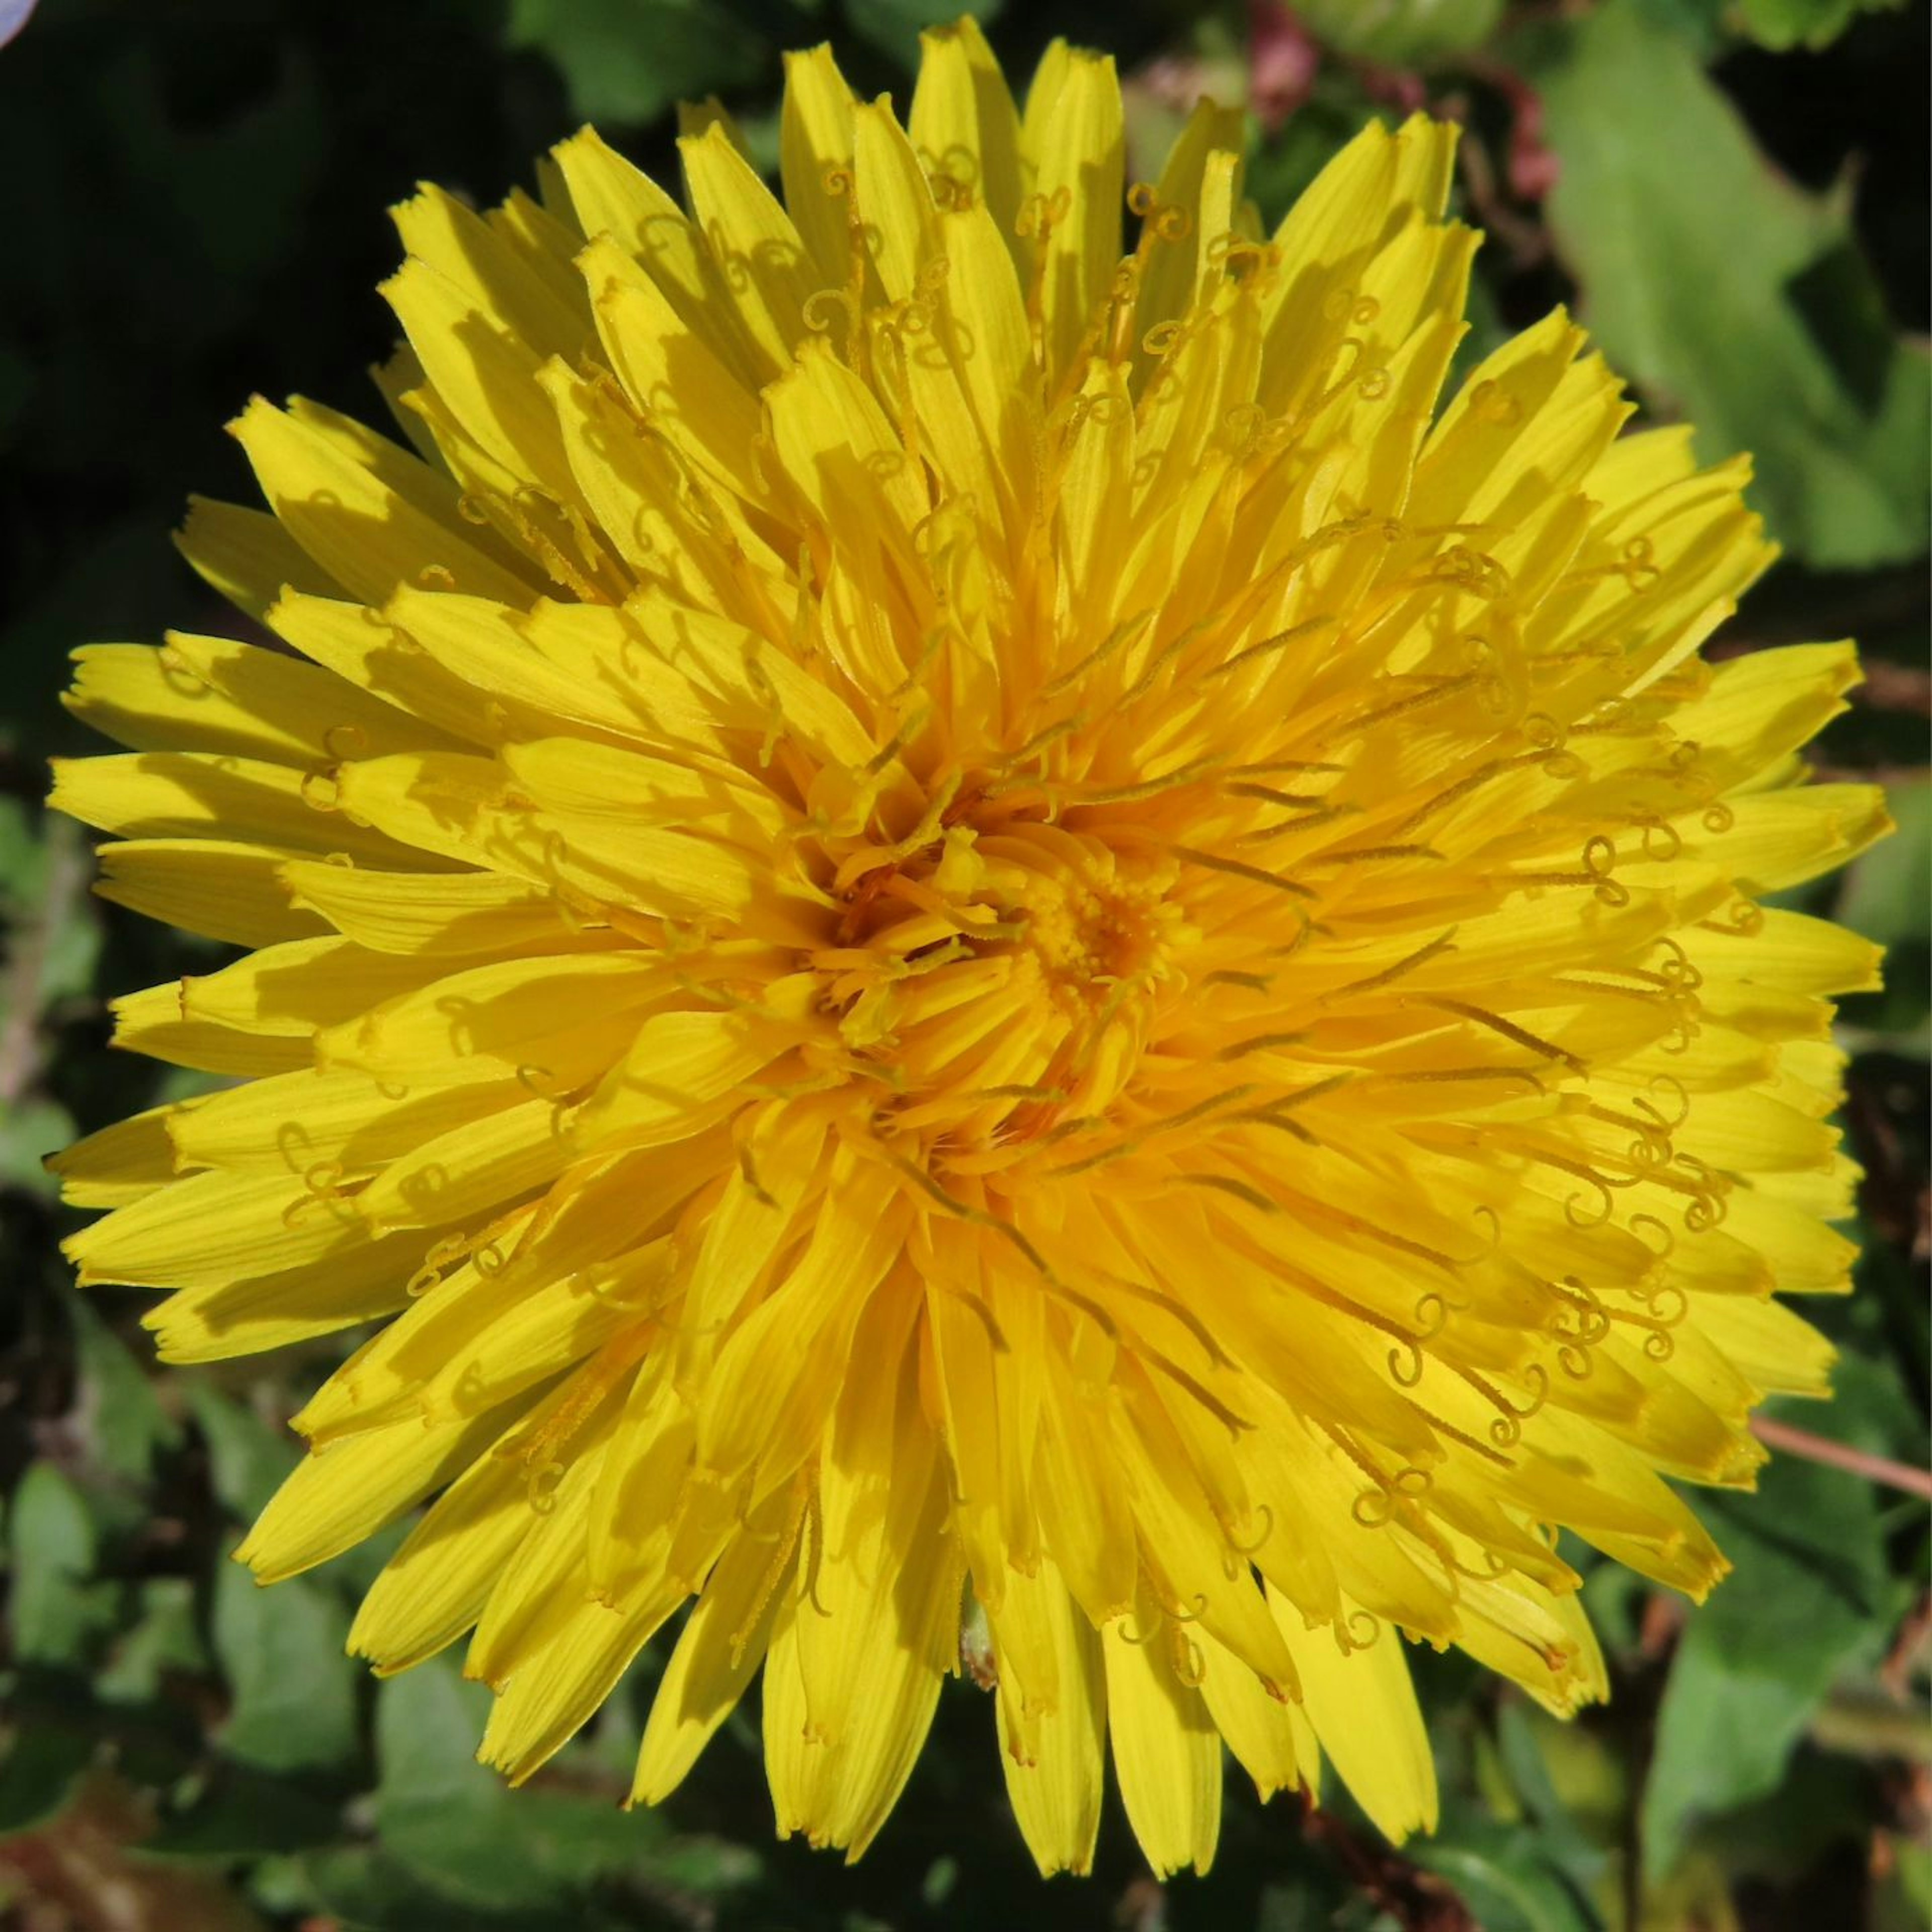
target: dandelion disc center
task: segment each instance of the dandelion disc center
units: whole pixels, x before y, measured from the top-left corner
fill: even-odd
[[[898,853],[846,879],[834,944],[817,956],[842,1046],[895,1090],[888,1109],[901,1127],[934,1130],[954,1147],[974,1142],[1010,1146],[1047,1131],[1058,1119],[1098,1112],[1119,1094],[1141,1056],[1162,987],[1174,979],[1188,929],[1173,894],[1177,870],[1167,857],[1084,830],[982,812],[966,813],[916,850]]]

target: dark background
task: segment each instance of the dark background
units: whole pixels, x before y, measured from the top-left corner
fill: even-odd
[[[1,1658],[0,1922],[34,1932],[261,1928],[1089,1927],[1602,1932],[1916,1927],[1932,1918],[1932,1726],[1926,1716],[1926,1508],[1884,1483],[1781,1456],[1756,1494],[1701,1502],[1738,1572],[1702,1613],[1604,1567],[1587,1586],[1617,1681],[1610,1709],[1564,1728],[1455,1658],[1418,1660],[1445,1794],[1442,1832],[1396,1856],[1348,1808],[1258,1807],[1234,1772],[1213,1876],[1154,1885],[1114,1809],[1093,1880],[1039,1884],[1006,1815],[988,1700],[955,1685],[899,1811],[860,1867],[772,1840],[752,1712],[735,1720],[662,1814],[618,1814],[654,1660],[532,1788],[512,1796],[471,1762],[482,1695],[441,1662],[378,1688],[340,1654],[349,1610],[381,1550],[262,1594],[224,1557],[293,1456],[280,1424],[331,1351],[152,1376],[134,1297],[73,1294],[40,1154],[183,1085],[184,1076],[104,1050],[106,998],[206,964],[210,950],[119,916],[90,897],[85,835],[40,812],[48,753],[85,748],[56,699],[74,645],[235,627],[169,544],[188,491],[248,499],[245,467],[220,427],[257,388],[381,416],[365,374],[394,333],[373,289],[398,259],[382,211],[426,177],[485,201],[530,178],[530,158],[589,117],[662,179],[675,179],[674,100],[719,92],[761,155],[774,149],[779,49],[831,37],[855,86],[904,97],[922,8],[908,0],[44,1],[0,59],[0,1467],[11,1580]],[[1287,27],[1279,8],[1156,0],[1012,0],[988,27],[1016,86],[1056,31],[1120,56],[1136,175],[1149,175],[1192,94],[1258,95],[1249,187],[1269,220],[1363,119],[1420,101],[1469,125],[1458,194],[1484,227],[1472,350],[1570,300],[1654,416],[1695,419],[1708,456],[1757,451],[1756,498],[1787,552],[1720,648],[1857,634],[1870,679],[1817,755],[1888,784],[1900,832],[1806,901],[1891,945],[1890,990],[1847,1004],[1848,1132],[1865,1166],[1860,1292],[1810,1314],[1846,1351],[1838,1402],[1785,1420],[1915,1468],[1926,1463],[1926,1112],[1932,812],[1927,769],[1927,9],[1826,0],[1620,0],[1562,6],[1474,0],[1322,0]],[[1315,74],[1292,101],[1266,81],[1284,45]]]

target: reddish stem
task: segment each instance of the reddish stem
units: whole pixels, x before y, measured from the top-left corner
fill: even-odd
[[[1750,1426],[1758,1438],[1772,1448],[1822,1465],[1835,1468],[1932,1502],[1932,1473],[1845,1445],[1766,1417],[1754,1417]]]

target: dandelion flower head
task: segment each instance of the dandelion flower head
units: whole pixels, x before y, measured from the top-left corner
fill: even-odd
[[[60,764],[55,802],[103,831],[106,897],[244,950],[235,963],[116,1001],[120,1045],[230,1082],[115,1125],[57,1159],[71,1200],[109,1211],[68,1244],[82,1280],[169,1290],[148,1318],[166,1359],[194,1363],[366,1330],[293,1421],[310,1448],[240,1552],[265,1582],[322,1562],[429,1500],[362,1605],[351,1644],[386,1673],[467,1639],[466,1669],[496,1693],[482,1754],[521,1780],[589,1720],[646,1643],[668,1646],[635,1772],[639,1802],[668,1794],[756,1678],[778,1826],[858,1855],[888,1816],[952,1672],[980,1682],[1018,1826],[1044,1870],[1088,1864],[1110,1757],[1132,1827],[1159,1871],[1211,1860],[1226,1747],[1264,1794],[1338,1776],[1391,1835],[1432,1822],[1436,1792],[1407,1650],[1456,1646],[1560,1713],[1604,1694],[1604,1672],[1558,1532],[1696,1597],[1726,1565],[1673,1484],[1749,1484],[1760,1396],[1826,1391],[1828,1347],[1772,1292],[1842,1288],[1852,1167],[1835,1148],[1830,995],[1874,982],[1871,946],[1760,897],[1837,866],[1884,827],[1870,788],[1807,783],[1799,752],[1856,677],[1849,646],[1770,650],[1713,667],[1699,647],[1771,558],[1736,462],[1700,469],[1682,428],[1630,431],[1619,383],[1558,312],[1450,382],[1475,235],[1445,215],[1454,133],[1422,117],[1353,140],[1269,237],[1243,194],[1240,117],[1203,103],[1153,184],[1129,186],[1113,63],[1056,44],[1018,108],[975,27],[931,32],[908,112],[855,99],[824,49],[790,59],[776,196],[717,117],[687,124],[680,202],[584,131],[488,214],[428,188],[396,211],[407,259],[385,290],[407,340],[381,375],[394,439],[310,402],[251,403],[234,426],[269,508],[197,503],[182,548],[278,645],[196,636],[82,650],[74,706],[130,750]]]

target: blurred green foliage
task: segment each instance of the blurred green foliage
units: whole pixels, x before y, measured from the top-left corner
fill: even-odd
[[[738,1715],[662,1813],[619,1811],[655,1659],[530,1790],[512,1795],[471,1761],[484,1695],[444,1660],[377,1686],[341,1654],[349,1614],[388,1544],[262,1594],[225,1557],[294,1456],[282,1421],[332,1352],[152,1378],[130,1302],[73,1295],[39,1155],[189,1079],[104,1051],[106,997],[206,964],[211,949],[122,918],[90,897],[85,838],[40,812],[46,755],[77,745],[54,699],[74,644],[234,623],[174,560],[166,538],[187,491],[248,494],[219,428],[255,385],[362,409],[390,328],[370,290],[394,262],[380,212],[424,176],[493,199],[585,117],[669,179],[676,100],[719,93],[770,153],[782,49],[830,36],[858,86],[904,94],[925,9],[914,0],[432,0],[343,8],[315,0],[46,0],[0,62],[0,160],[10,213],[0,316],[0,1264],[7,1282],[0,1438],[8,1576],[0,1784],[0,1916],[29,1928],[434,1928],[1095,1927],[1601,1932],[1922,1926],[1932,1914],[1932,1725],[1925,1715],[1927,1520],[1920,1502],[1846,1472],[1782,1458],[1755,1493],[1701,1500],[1738,1571],[1697,1615],[1606,1564],[1586,1585],[1618,1684],[1610,1708],[1562,1727],[1456,1658],[1418,1659],[1445,1797],[1441,1834],[1394,1855],[1340,1798],[1321,1814],[1234,1790],[1214,1874],[1156,1887],[1112,1814],[1091,1882],[1040,1886],[1007,1817],[984,1698],[956,1686],[898,1816],[858,1868],[772,1840],[754,1716]],[[1362,120],[1424,101],[1468,127],[1457,192],[1490,237],[1472,304],[1474,353],[1562,299],[1574,303],[1654,416],[1690,416],[1707,457],[1755,450],[1758,500],[1787,555],[1719,647],[1858,634],[1871,681],[1818,756],[1891,786],[1900,835],[1808,900],[1892,947],[1888,989],[1848,1003],[1849,1133],[1866,1168],[1859,1292],[1813,1313],[1844,1351],[1837,1402],[1783,1420],[1915,1468],[1927,1461],[1926,1163],[1932,807],[1927,759],[1926,9],[1833,0],[1605,0],[1558,9],[1493,0],[1310,0],[1297,26],[1272,8],[1162,0],[977,6],[1016,79],[1055,32],[1114,50],[1126,86],[1135,170],[1149,173],[1194,91],[1239,99],[1283,44],[1304,56],[1288,98],[1262,89],[1249,184],[1270,220]]]
[[[1748,126],[1716,85],[1682,53],[1670,26],[1634,7],[1611,6],[1538,42],[1527,68],[1546,108],[1548,137],[1562,165],[1547,206],[1552,234],[1565,262],[1580,278],[1588,320],[1612,364],[1675,404],[1696,425],[1701,454],[1714,458],[1748,447],[1756,458],[1756,500],[1790,553],[1818,569],[1857,569],[1911,559],[1924,547],[1929,512],[1925,436],[1932,376],[1924,353],[1894,336],[1875,278],[1853,243],[1848,197],[1841,188],[1814,196],[1766,169]]]

